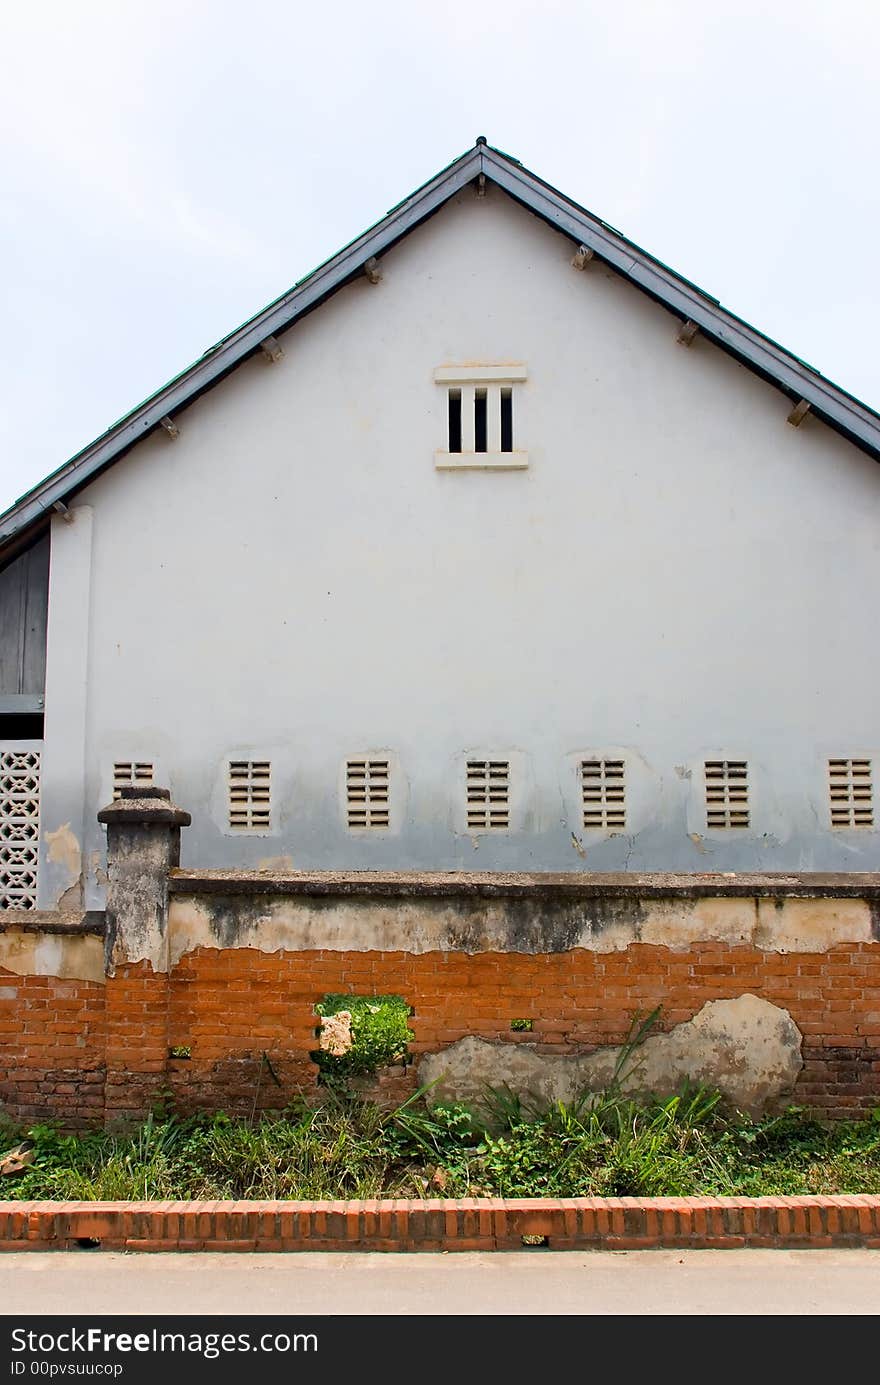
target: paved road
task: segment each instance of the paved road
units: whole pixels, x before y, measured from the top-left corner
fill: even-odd
[[[296,1313],[517,1315],[521,1314],[642,1315],[721,1314],[870,1315],[880,1313],[880,1251],[721,1251],[536,1252],[420,1254],[126,1254],[107,1252],[8,1253],[0,1257],[0,1313],[250,1314]]]

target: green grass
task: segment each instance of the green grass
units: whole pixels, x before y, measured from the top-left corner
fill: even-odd
[[[725,1109],[716,1094],[694,1089],[664,1100],[637,1103],[612,1090],[535,1116],[505,1089],[487,1094],[485,1109],[475,1112],[456,1105],[427,1108],[420,1096],[389,1113],[329,1089],[317,1107],[293,1106],[281,1115],[250,1121],[217,1114],[186,1118],[154,1116],[129,1135],[65,1135],[46,1125],[24,1132],[3,1128],[0,1153],[27,1133],[35,1144],[35,1161],[23,1175],[2,1179],[0,1197],[27,1199],[303,1199],[402,1196],[740,1195],[880,1192],[880,1118],[848,1123],[822,1123],[795,1109],[760,1121]]]
[[[400,1062],[406,1058],[408,1042],[415,1036],[408,1025],[410,1010],[405,1000],[398,995],[377,995],[329,994],[314,1008],[317,1017],[329,1017],[345,1010],[351,1017],[352,1048],[340,1057],[318,1049],[312,1055],[326,1080],[343,1079],[349,1076],[368,1074],[380,1066]]]

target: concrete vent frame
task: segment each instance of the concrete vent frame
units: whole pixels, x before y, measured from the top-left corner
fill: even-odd
[[[831,824],[833,829],[869,829],[874,827],[872,765],[870,758],[828,758],[829,801]]]
[[[0,910],[34,910],[37,906],[37,876],[38,870],[41,756],[37,749],[23,750],[0,749]]]
[[[625,760],[618,758],[582,759],[580,766],[582,801],[582,825],[585,830],[623,830],[626,825],[626,787]]]
[[[713,759],[704,761],[706,816],[707,828],[711,830],[745,829],[750,826],[748,762],[744,760]]]
[[[528,466],[528,453],[515,445],[515,394],[528,377],[525,364],[508,362],[499,364],[477,364],[436,367],[434,380],[446,390],[446,409],[447,449],[435,453],[435,465],[441,469],[490,469],[511,470],[522,469]]]
[[[346,814],[348,827],[352,830],[368,830],[387,829],[390,823],[391,768],[389,758],[361,756],[349,758],[346,763]]]
[[[510,826],[510,761],[506,759],[468,759],[466,766],[466,806],[467,828],[473,830],[508,830]]]
[[[112,797],[114,801],[120,800],[122,788],[135,787],[153,787],[155,777],[155,767],[152,762],[140,761],[115,761],[113,765],[113,780]]]
[[[268,831],[271,823],[271,765],[269,760],[230,760],[228,764],[228,822],[231,829],[238,831]]]

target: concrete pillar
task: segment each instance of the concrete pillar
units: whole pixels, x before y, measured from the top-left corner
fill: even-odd
[[[168,939],[168,872],[179,864],[181,826],[190,825],[190,815],[173,805],[169,790],[158,788],[123,788],[120,798],[99,812],[98,820],[107,826],[108,870],[105,953],[107,1034],[106,1039],[105,1122],[110,1129],[143,1119],[164,1096],[169,1056],[168,1040],[169,964]]]
[[[92,567],[92,508],[77,504],[69,510],[67,523],[58,514],[53,518],[51,535],[44,734],[41,769],[41,836],[38,881],[38,909],[81,908],[84,902],[85,772],[87,712],[90,596]]]
[[[154,787],[123,787],[120,798],[98,812],[98,820],[107,827],[107,874],[105,964],[106,976],[113,976],[118,965],[148,961],[154,972],[168,972],[168,875],[180,862],[180,828],[191,824],[191,815],[172,804],[170,790]]]

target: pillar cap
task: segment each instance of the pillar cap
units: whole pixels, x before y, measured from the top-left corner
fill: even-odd
[[[170,790],[159,787],[148,787],[130,786],[120,789],[120,797],[98,812],[97,819],[102,824],[129,825],[148,824],[174,826],[190,826],[192,816],[172,803]]]

